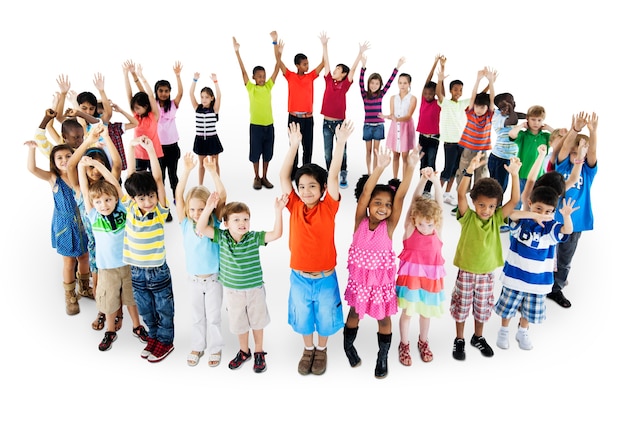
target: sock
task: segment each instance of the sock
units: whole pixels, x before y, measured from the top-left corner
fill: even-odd
[[[315,349],[315,346],[307,347],[306,345],[305,348],[307,350],[311,350]]]
[[[326,350],[326,347],[322,347],[316,346],[316,348],[315,346],[316,350],[320,350],[321,351]]]
[[[507,326],[508,327],[501,326],[500,329],[502,331],[508,333],[509,331],[509,327]]]

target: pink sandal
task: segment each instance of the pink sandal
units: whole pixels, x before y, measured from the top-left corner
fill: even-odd
[[[412,365],[412,361],[410,353],[410,347],[409,343],[405,344],[401,342],[400,341],[398,350],[399,352],[399,360],[402,365],[406,366],[410,366]]]
[[[418,340],[418,351],[419,349],[421,359],[425,362],[431,362],[433,359],[433,355],[429,347],[428,342],[429,341],[424,341]]]

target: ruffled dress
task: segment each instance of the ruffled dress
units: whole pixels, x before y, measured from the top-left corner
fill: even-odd
[[[380,320],[397,313],[397,302],[395,288],[396,256],[392,246],[392,241],[389,237],[386,220],[381,222],[374,231],[370,231],[368,217],[362,220],[353,236],[353,241],[349,249],[347,265],[349,275],[345,295],[346,302],[353,307],[361,320],[366,314],[376,319]]]
[[[442,242],[436,232],[431,235],[423,235],[416,229],[411,236],[403,241],[403,250],[399,256],[400,260],[396,285],[396,291],[399,307],[405,310],[407,315],[411,316],[417,314],[426,317],[440,317],[444,312],[444,279],[446,275],[444,265],[445,261],[442,255]]]

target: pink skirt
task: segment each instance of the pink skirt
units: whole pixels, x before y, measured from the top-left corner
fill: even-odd
[[[413,118],[405,122],[397,122],[392,120],[386,144],[389,149],[397,153],[408,152],[416,147],[416,133]]]

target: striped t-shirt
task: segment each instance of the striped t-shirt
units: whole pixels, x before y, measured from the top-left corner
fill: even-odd
[[[240,241],[236,242],[230,234],[228,230],[223,230],[218,227],[214,227],[214,236],[213,241],[219,244],[220,253],[219,270],[218,279],[224,287],[235,289],[248,289],[263,286],[263,276],[260,259],[259,247],[265,245],[265,231],[250,231],[243,235]]]
[[[123,262],[128,265],[140,267],[158,267],[162,265],[166,262],[165,244],[164,237],[164,224],[169,212],[169,208],[164,208],[158,203],[154,210],[143,214],[136,203],[126,195],[122,201],[127,209],[127,215],[125,229],[123,253]]]
[[[480,116],[476,115],[473,108],[468,108],[466,111],[467,121],[463,133],[459,142],[459,146],[476,151],[484,151],[491,150],[491,135],[493,111],[488,109],[484,115]]]
[[[380,91],[377,97],[369,98],[367,88],[365,88],[364,78],[365,68],[361,68],[359,82],[361,94],[364,103],[365,115],[364,123],[384,123],[384,119],[378,116],[382,111],[382,99],[389,89],[398,72],[397,68],[394,69],[385,86]]]

